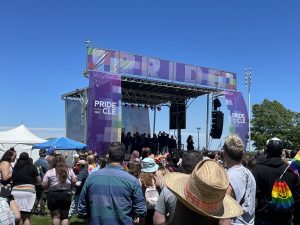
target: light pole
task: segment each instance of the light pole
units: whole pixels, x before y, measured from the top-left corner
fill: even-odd
[[[248,91],[248,149],[250,152],[251,142],[251,119],[250,119],[251,117],[250,112],[251,114],[250,105],[250,91],[252,75],[252,70],[250,67],[249,69],[245,69],[245,83],[247,87]]]
[[[201,128],[199,127],[197,127],[198,133],[198,151],[200,151],[200,132]]]

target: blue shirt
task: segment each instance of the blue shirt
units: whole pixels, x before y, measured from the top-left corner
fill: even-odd
[[[78,206],[78,215],[88,215],[91,225],[114,225],[118,224],[123,225],[129,225],[133,224],[133,216],[144,216],[147,211],[144,198],[141,187],[138,181],[135,177],[123,170],[122,166],[115,166],[107,165],[106,167],[90,174],[84,185],[80,195]]]
[[[34,164],[36,167],[38,171],[40,178],[41,176],[42,180],[49,167],[49,165],[48,161],[44,158],[39,158]]]

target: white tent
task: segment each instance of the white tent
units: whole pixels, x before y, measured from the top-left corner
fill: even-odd
[[[14,147],[17,152],[17,157],[22,152],[27,152],[32,157],[34,161],[39,158],[38,151],[38,150],[31,151],[31,145],[45,142],[46,140],[39,137],[35,135],[30,131],[23,125],[21,125],[17,127],[6,131],[0,131],[0,157],[2,157],[3,153],[11,147]]]

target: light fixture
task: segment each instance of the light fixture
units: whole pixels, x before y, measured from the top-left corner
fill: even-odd
[[[135,107],[135,105],[133,104],[131,104],[131,108],[134,109]]]
[[[144,105],[145,110],[148,110],[149,106],[148,105]]]
[[[161,111],[161,107],[159,106],[157,106],[157,110],[160,111]]]
[[[153,110],[155,110],[155,106],[152,105],[151,108],[151,110],[155,111]]]

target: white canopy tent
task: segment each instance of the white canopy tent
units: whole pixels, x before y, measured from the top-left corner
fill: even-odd
[[[6,131],[0,131],[0,156],[1,158],[5,151],[12,147],[14,147],[17,152],[17,157],[22,152],[27,152],[32,157],[34,161],[39,158],[38,151],[36,150],[32,151],[32,145],[45,142],[46,140],[39,137],[34,134],[25,127],[25,125],[21,125],[17,127]]]

